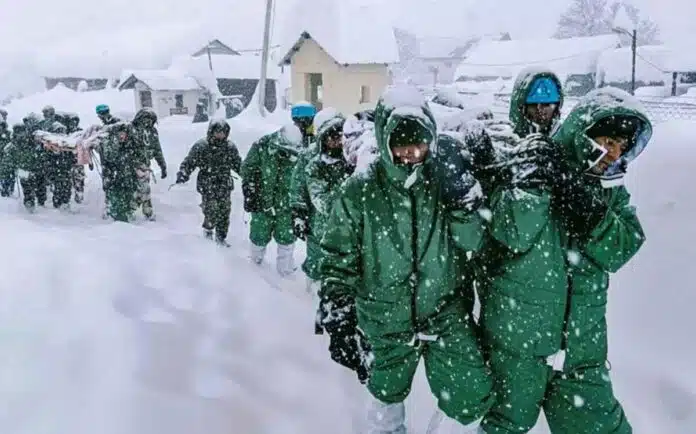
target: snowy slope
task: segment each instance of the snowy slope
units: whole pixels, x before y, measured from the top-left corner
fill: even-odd
[[[325,338],[313,336],[313,306],[303,292],[301,275],[280,284],[269,264],[258,270],[246,259],[248,227],[242,210],[239,189],[234,193],[230,249],[218,248],[200,237],[201,216],[194,182],[168,190],[170,178],[153,185],[157,222],[109,223],[100,219],[102,195],[98,177],[89,173],[86,203],[71,215],[47,209],[31,216],[24,213],[16,199],[0,199],[0,237],[5,245],[0,262],[0,332],[0,432],[10,434],[149,434],[158,432],[172,434],[208,433],[291,434],[350,433],[350,400],[345,394],[359,393],[349,375],[329,361]],[[696,433],[696,351],[690,343],[696,321],[691,312],[696,301],[689,273],[690,259],[696,258],[696,242],[693,168],[696,164],[693,147],[695,124],[659,123],[654,143],[633,167],[630,182],[649,240],[637,258],[613,280],[609,305],[613,374],[617,390],[638,433]],[[205,127],[172,118],[159,127],[171,177],[192,142],[204,134]],[[231,121],[232,136],[244,154],[254,139],[274,129],[281,120],[261,121],[250,111]],[[421,372],[408,403],[412,433],[423,433],[434,404]],[[547,433],[542,424],[535,432]]]

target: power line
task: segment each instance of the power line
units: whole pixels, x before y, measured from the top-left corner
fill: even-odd
[[[578,53],[572,55],[561,57],[545,59],[533,61],[524,61],[511,63],[501,64],[495,64],[471,63],[463,62],[459,65],[472,66],[495,67],[518,66],[522,66],[534,64],[540,64],[563,60],[566,60],[581,57],[588,54],[596,53],[598,50],[587,50],[589,51]]]

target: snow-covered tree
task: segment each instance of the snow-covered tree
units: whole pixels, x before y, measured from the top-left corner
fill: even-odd
[[[621,1],[611,4],[610,11],[611,23],[614,23],[614,20],[622,7],[636,28],[637,45],[648,45],[659,44],[659,28],[655,23],[648,19],[642,19],[639,9],[630,3]],[[626,35],[621,36],[623,46],[630,44],[630,38]]]
[[[638,45],[658,44],[659,29],[656,24],[648,19],[642,19],[638,8],[626,1],[615,1],[611,3],[607,0],[573,0],[572,5],[561,15],[554,37],[559,38],[584,37],[611,34],[615,19],[622,7],[637,28],[637,41]],[[630,45],[630,36],[621,34],[622,45]]]
[[[573,0],[568,10],[561,15],[554,38],[565,38],[595,36],[607,33],[607,30],[611,31],[608,13],[609,8],[607,0]]]

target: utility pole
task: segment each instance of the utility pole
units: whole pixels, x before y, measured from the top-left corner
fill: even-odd
[[[632,65],[631,88],[631,94],[633,95],[635,94],[636,78],[636,62],[637,40],[637,31],[634,27],[632,34]]]
[[[217,102],[215,96],[215,89],[209,89],[208,113],[210,118],[212,119],[217,111]],[[209,64],[209,68],[212,78],[211,83],[217,88],[217,80],[213,68],[212,57],[211,52],[210,41],[206,48],[207,55]]]
[[[265,18],[264,32],[262,52],[261,71],[259,83],[259,102],[258,100],[260,114],[265,117],[266,113],[265,105],[266,95],[266,82],[270,44],[270,37],[273,0],[267,0]]]

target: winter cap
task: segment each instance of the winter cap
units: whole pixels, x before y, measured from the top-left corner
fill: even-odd
[[[305,102],[301,102],[292,106],[291,111],[291,117],[294,118],[307,118],[305,117],[311,118],[315,116],[317,111],[315,107],[310,103]]]
[[[398,122],[394,129],[389,136],[389,147],[392,148],[401,146],[405,146],[424,143],[430,143],[434,139],[429,130],[416,119],[405,118]]]
[[[558,86],[552,78],[548,77],[538,77],[532,83],[529,92],[526,98],[526,104],[556,104],[560,103],[560,94]]]
[[[110,109],[108,105],[104,104],[100,104],[98,105],[97,105],[95,110],[97,114],[105,114],[110,112]]]
[[[601,119],[586,131],[586,135],[592,139],[603,136],[610,137],[622,137],[632,141],[641,126],[641,122],[637,117],[622,115],[614,115]]]

